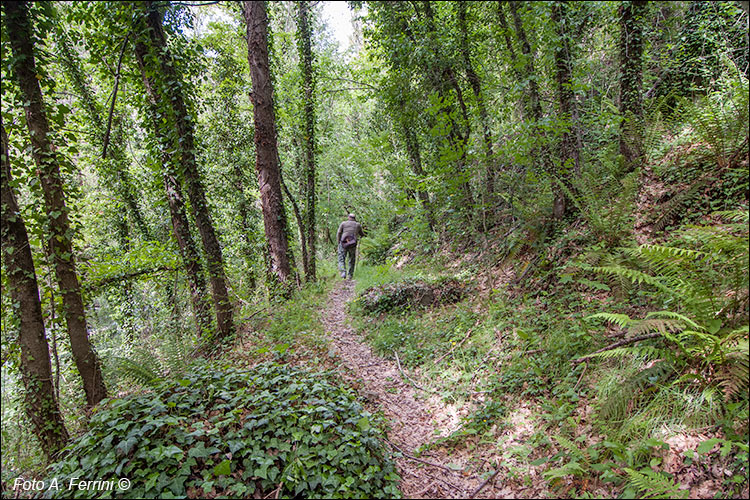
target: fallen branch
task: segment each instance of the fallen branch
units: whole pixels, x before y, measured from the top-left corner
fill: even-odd
[[[653,333],[650,334],[623,340],[611,344],[594,352],[576,359],[572,360],[571,359],[571,363],[579,363],[587,360],[596,354],[616,348],[625,345],[645,340],[662,336],[662,333]]]
[[[432,363],[436,364],[449,355],[456,349],[462,345],[470,336],[474,328],[475,327],[471,327],[468,331],[466,335],[459,343],[455,345],[447,352]]]
[[[406,458],[419,462],[426,465],[439,468],[452,473],[458,473],[460,472],[442,465],[424,460],[413,456],[408,454],[395,444],[387,439],[384,440],[399,452]]]
[[[404,378],[405,378],[416,388],[429,393],[435,394],[439,396],[443,396],[441,394],[435,391],[423,388],[414,382],[403,370],[400,364],[400,361],[397,353],[394,349],[394,354],[396,359],[398,368]]]
[[[470,494],[468,498],[473,498],[488,484],[496,477],[499,472],[499,469],[496,469],[489,477]]]
[[[581,373],[577,382],[573,389],[574,391],[577,390],[578,387],[581,382],[584,375],[587,369],[588,365],[588,363],[586,363],[585,365],[584,363],[584,368]]]

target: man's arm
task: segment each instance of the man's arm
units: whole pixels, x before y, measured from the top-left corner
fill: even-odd
[[[342,222],[339,226],[337,233],[337,244],[340,243],[343,229],[343,224]]]

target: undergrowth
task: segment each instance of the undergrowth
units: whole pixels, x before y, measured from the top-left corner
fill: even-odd
[[[352,392],[333,385],[329,375],[304,371],[276,364],[263,364],[246,371],[201,362],[194,365],[178,379],[156,384],[152,391],[108,401],[99,407],[91,419],[88,432],[73,442],[63,453],[63,458],[49,468],[49,476],[63,485],[60,490],[48,489],[44,494],[54,497],[69,497],[67,486],[72,478],[95,478],[128,477],[130,488],[119,490],[119,484],[110,491],[117,496],[175,498],[273,496],[280,497],[300,496],[310,498],[398,497],[397,475],[387,449],[380,441],[382,422],[364,410]],[[74,497],[97,497],[102,493],[93,489],[72,489]]]

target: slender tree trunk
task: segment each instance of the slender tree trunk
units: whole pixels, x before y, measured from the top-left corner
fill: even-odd
[[[524,68],[525,66],[525,77],[529,79],[528,93],[529,102],[528,106],[529,110],[529,115],[537,122],[541,121],[543,115],[542,110],[535,70],[533,62],[533,56],[518,9],[518,1],[511,1],[509,4],[515,27],[517,37],[520,43],[522,53],[525,59]]]
[[[296,200],[288,188],[282,176],[281,178],[281,182],[284,192],[292,205],[293,212],[295,216],[298,226],[301,249],[303,270],[307,277],[309,274],[309,266],[306,234],[304,228],[305,227],[304,220]]]
[[[209,276],[219,332],[222,337],[226,337],[234,333],[233,306],[229,299],[227,282],[224,267],[222,251],[210,215],[203,185],[198,168],[195,152],[193,121],[188,112],[181,89],[183,84],[182,79],[175,70],[171,55],[168,49],[162,25],[162,18],[154,2],[145,2],[149,37],[158,58],[163,80],[167,83],[163,86],[163,97],[167,98],[172,108],[179,138],[177,142],[180,153],[180,164],[187,192],[206,255]]]
[[[50,243],[54,256],[54,266],[63,301],[68,332],[71,340],[71,348],[76,365],[82,378],[88,406],[94,406],[107,396],[99,360],[88,338],[86,319],[73,253],[70,227],[57,156],[50,140],[50,129],[44,109],[43,98],[37,77],[27,2],[9,2],[6,6],[6,21],[13,54],[13,70],[25,102],[25,110],[32,148],[32,156],[37,166],[39,178],[43,189],[46,209],[49,218],[51,235]]]
[[[524,59],[524,65],[525,77],[529,82],[527,93],[528,98],[527,115],[533,120],[535,135],[541,140],[541,145],[534,147],[531,152],[532,159],[541,164],[543,172],[552,179],[552,188],[555,201],[553,205],[553,216],[560,208],[559,203],[562,199],[561,188],[554,181],[555,171],[549,150],[546,141],[546,135],[541,125],[543,115],[537,80],[537,76],[533,61],[534,56],[532,52],[520,14],[517,1],[510,1],[509,5],[515,29]]]
[[[97,159],[96,164],[100,178],[124,204],[136,230],[147,240],[152,239],[151,235],[142,212],[137,202],[137,195],[132,178],[127,167],[127,156],[119,141],[109,141],[109,159]],[[106,133],[106,126],[94,94],[81,70],[81,62],[75,51],[70,45],[68,35],[58,26],[56,40],[59,47],[60,60],[78,96],[86,115],[96,130],[97,138],[103,145]]]
[[[422,165],[419,142],[415,132],[408,124],[401,120],[401,126],[405,141],[407,151],[412,169],[418,179],[422,180],[425,175]],[[430,229],[434,229],[434,218],[428,193],[421,187],[416,192],[417,196],[420,201],[425,212]]]
[[[641,164],[643,156],[643,125],[642,86],[643,35],[644,18],[647,4],[646,0],[621,1],[619,10],[620,18],[620,44],[619,49],[620,71],[620,110],[622,121],[620,131],[619,148],[624,160],[624,172],[631,172]]]
[[[306,208],[305,213],[307,248],[307,269],[305,273],[306,281],[316,281],[316,221],[315,217],[316,185],[315,151],[316,147],[315,124],[315,79],[313,71],[313,56],[311,44],[311,30],[309,16],[309,2],[301,0],[298,4],[299,39],[298,43],[301,68],[303,76],[304,130],[303,144],[304,152],[306,187]]]
[[[11,176],[7,135],[0,119],[2,177],[0,185],[0,213],[2,233],[2,247],[8,279],[8,288],[20,322],[18,338],[21,354],[19,366],[24,387],[25,410],[44,451],[48,458],[64,447],[69,437],[55,397],[48,344],[46,339],[37,279],[25,225],[11,187]]]
[[[192,306],[199,336],[211,333],[210,307],[207,297],[205,279],[201,268],[199,254],[189,229],[189,223],[185,210],[182,192],[173,167],[173,159],[170,153],[171,142],[162,129],[162,124],[158,117],[158,104],[162,99],[152,78],[149,74],[146,60],[148,56],[148,48],[142,41],[136,41],[135,48],[135,53],[137,61],[141,70],[143,82],[149,102],[149,114],[153,123],[154,133],[160,143],[160,148],[162,152],[163,174],[163,179],[174,235],[183,261],[190,290]]]
[[[487,203],[490,207],[494,207],[494,180],[496,169],[495,155],[493,150],[489,122],[489,116],[486,107],[481,89],[481,82],[479,76],[475,71],[471,61],[470,46],[468,39],[468,28],[466,16],[467,12],[467,2],[457,2],[458,16],[460,36],[460,50],[463,61],[466,74],[476,100],[483,133],[483,143],[485,151],[486,162],[485,171],[485,194]]]
[[[498,20],[507,50],[509,54],[513,73],[518,80],[522,77],[521,73],[518,69],[517,64],[517,56],[511,40],[510,33],[507,23],[503,6],[506,2],[501,0],[497,0],[497,14]]]
[[[571,181],[572,173],[580,171],[580,154],[572,130],[575,126],[572,122],[575,112],[574,94],[572,88],[572,65],[569,38],[567,14],[567,2],[554,2],[552,6],[552,18],[559,40],[554,50],[558,96],[560,111],[560,118],[571,125],[563,130],[560,141],[560,161],[559,178],[569,191],[574,191]],[[566,192],[558,188],[555,192],[555,199],[553,211],[554,218],[561,219],[565,216],[566,212],[574,207]]]
[[[428,71],[432,84],[441,100],[445,105],[442,110],[449,118],[450,128],[448,135],[448,142],[451,148],[459,154],[457,165],[458,174],[462,177],[460,182],[463,198],[461,205],[463,210],[469,215],[474,204],[474,199],[469,180],[471,175],[466,169],[466,147],[470,134],[470,126],[467,111],[460,86],[453,70],[447,62],[441,62]],[[440,53],[440,48],[434,38],[436,33],[434,14],[429,1],[422,2],[424,7],[429,39],[429,46],[437,60],[441,61],[443,57]],[[449,101],[446,94],[446,81],[454,89],[463,120],[463,127],[459,128],[453,116],[455,115],[452,104],[448,105]]]
[[[243,1],[243,12],[247,29],[248,56],[253,90],[252,99],[254,110],[256,161],[265,232],[268,243],[272,272],[282,284],[290,284],[291,272],[286,223],[282,198],[280,175],[280,162],[278,156],[272,82],[270,73],[267,34],[268,23],[265,2],[259,1]]]

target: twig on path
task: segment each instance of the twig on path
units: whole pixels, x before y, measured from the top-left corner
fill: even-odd
[[[581,374],[576,384],[573,389],[575,391],[578,387],[587,369],[588,365],[587,361],[584,365],[584,369],[583,369]]]
[[[395,444],[387,439],[384,440],[402,454],[406,458],[431,466],[439,468],[452,473],[457,473],[460,472],[439,464],[427,461],[413,456],[408,454]]]
[[[399,359],[398,354],[394,349],[393,353],[394,352],[397,363],[398,368],[402,375],[416,388],[429,393],[435,394],[442,397],[442,395],[436,391],[424,388],[415,383],[403,370],[400,364],[400,360]]]
[[[470,494],[468,498],[473,498],[488,484],[496,477],[499,472],[499,469],[496,469],[489,477]]]
[[[470,336],[474,328],[475,327],[471,327],[468,331],[466,335],[459,343],[455,345],[447,352],[434,361],[433,364],[436,364],[453,352],[456,349],[462,345]]]
[[[425,488],[413,494],[413,497],[420,497],[422,496],[430,490],[437,482],[437,480],[431,483]]]
[[[462,488],[448,481],[433,475],[425,471],[424,472],[424,473],[428,478],[433,479],[442,483],[449,487],[454,489],[460,492],[462,492]],[[456,498],[461,498],[461,496],[460,496]]]
[[[624,340],[616,342],[582,357],[572,360],[571,359],[571,363],[579,363],[585,361],[594,355],[599,353],[632,343],[662,336],[662,333],[653,333],[651,334],[645,335]]]

